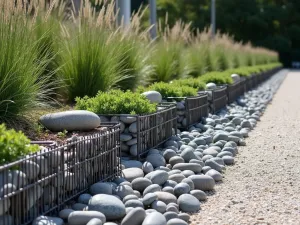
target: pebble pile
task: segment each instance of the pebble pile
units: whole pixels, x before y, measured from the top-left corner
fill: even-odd
[[[222,111],[217,115],[211,115],[192,127],[187,131],[179,132],[176,136],[172,136],[161,148],[149,150],[148,154],[144,162],[122,159],[122,177],[117,178],[111,182],[99,182],[94,184],[89,188],[89,192],[79,196],[76,203],[69,208],[61,211],[58,217],[48,217],[42,216],[36,219],[33,225],[63,225],[65,221],[69,225],[189,225],[189,213],[199,212],[203,202],[207,199],[207,191],[213,191],[216,183],[222,181],[223,173],[227,165],[234,165],[234,158],[238,153],[238,146],[246,145],[245,139],[256,125],[264,111],[283,79],[282,73],[278,73],[260,87],[247,93],[242,97]]]

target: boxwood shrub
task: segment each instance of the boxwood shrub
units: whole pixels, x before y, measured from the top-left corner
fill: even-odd
[[[229,72],[223,71],[225,72],[212,72],[205,74],[198,79],[206,84],[211,82],[217,84],[217,85],[228,84],[232,84],[233,82],[232,78],[231,77],[231,73]]]
[[[94,97],[88,97],[86,96],[82,98],[78,97],[75,99],[76,103],[76,109],[84,110],[88,110],[93,112],[97,114],[130,114],[134,115],[139,114],[144,114],[156,112],[156,108],[157,104],[151,103],[145,96],[129,91],[124,92],[120,90],[111,90],[107,92],[100,92]]]
[[[33,153],[39,150],[39,146],[37,145],[30,145],[30,141],[22,132],[18,132],[12,129],[8,130],[5,125],[6,124],[1,124],[0,127],[0,165],[1,165],[15,161],[19,159],[23,156]]]
[[[181,79],[172,81],[172,84],[179,86],[186,86],[194,88],[198,90],[199,91],[204,90],[205,88],[205,83],[202,81],[198,79],[194,78],[189,78],[191,79]]]

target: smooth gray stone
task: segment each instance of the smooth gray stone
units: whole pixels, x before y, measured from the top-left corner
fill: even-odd
[[[196,137],[193,141],[199,146],[200,145],[205,145],[206,143],[205,139],[203,137],[199,137],[197,139]]]
[[[133,138],[125,143],[127,144],[125,145],[132,146],[136,144],[137,144],[137,138]]]
[[[178,198],[177,202],[179,206],[180,209],[184,212],[195,212],[199,210],[200,208],[200,204],[199,200],[192,195],[188,194],[183,194]]]
[[[177,203],[177,199],[176,196],[170,193],[158,191],[156,192],[154,193],[156,193],[158,198],[157,199],[164,202],[164,203],[168,205],[168,204],[174,202],[172,203]]]
[[[151,204],[151,208],[152,208],[161,213],[165,213],[166,211],[167,206],[164,202],[157,200],[153,201]]]
[[[82,225],[87,224],[90,220],[95,218],[99,219],[104,223],[106,222],[106,218],[104,214],[98,211],[75,211],[70,214],[68,218],[68,225]]]
[[[172,187],[165,187],[161,190],[164,192],[167,192],[173,194],[174,194],[174,188]]]
[[[3,185],[0,189],[0,197],[4,197],[2,196],[7,195],[17,190],[16,186],[10,183]],[[1,175],[0,177],[1,179]]]
[[[232,132],[236,131],[233,127],[227,126],[229,127],[225,127],[224,130],[228,132]]]
[[[142,201],[145,206],[151,205],[151,203],[155,201],[158,198],[156,193],[150,193],[146,194],[143,198]]]
[[[172,202],[166,205],[169,207],[169,206],[173,206],[177,208],[178,210],[179,208],[179,207],[177,203]]]
[[[213,169],[209,166],[204,166],[202,169],[202,171],[204,174],[210,170]]]
[[[69,216],[73,211],[74,213],[74,210],[72,209],[64,209],[59,212],[59,217],[64,220],[67,220]]]
[[[144,175],[144,173],[142,169],[138,168],[130,168],[122,170],[122,175],[128,182],[132,182],[133,180],[137,178],[145,176]]]
[[[179,183],[185,178],[185,176],[181,174],[172,174],[174,175],[170,175],[168,179],[176,182]]]
[[[214,186],[215,186],[215,182],[213,178],[207,175],[193,175],[189,177],[194,183],[196,189],[204,191],[208,191],[213,190]]]
[[[228,137],[228,141],[233,141],[237,143],[240,141],[240,138],[235,136],[229,135]]]
[[[219,153],[220,152],[221,152],[222,147],[216,146],[210,146],[209,149],[213,149]],[[220,141],[219,140],[219,142],[220,142]],[[223,147],[223,144],[222,145]]]
[[[129,151],[132,156],[137,156],[138,152],[137,148],[137,144],[133,144],[132,146],[131,144]]]
[[[135,208],[131,210],[130,211],[123,219],[121,223],[121,225],[141,225],[144,220],[146,216],[146,213],[144,209],[142,208]]]
[[[201,158],[201,160],[193,159],[189,161],[189,163],[196,163],[200,165],[203,167],[204,166],[204,163]],[[202,157],[201,157],[202,158]]]
[[[195,149],[199,146],[193,141],[192,141],[188,143],[188,146],[190,146],[194,149]]]
[[[185,170],[180,173],[186,177],[186,178],[190,176],[195,174],[193,171],[189,170]],[[204,163],[203,164],[204,166]]]
[[[204,162],[205,162],[210,159],[214,157],[210,155],[205,155],[207,156],[203,156],[202,159]]]
[[[180,157],[182,157],[187,164],[191,159],[198,159],[199,161],[199,157],[194,154],[194,150],[190,148],[187,148],[185,149],[181,152]]]
[[[203,155],[202,151],[203,153],[203,149],[195,149],[197,150],[193,153],[200,159],[202,159]],[[192,160],[193,160],[193,159],[192,158]],[[191,163],[191,160],[190,161]]]
[[[144,196],[149,193],[153,193],[159,191],[161,191],[161,189],[160,185],[157,184],[153,184],[149,186],[144,190],[143,195]]]
[[[233,165],[234,163],[234,158],[231,156],[226,156],[228,155],[222,157],[222,158],[225,164],[228,165]]]
[[[233,123],[235,125],[240,125],[242,121],[242,119],[237,117],[236,117],[232,119],[231,123]]]
[[[213,141],[214,143],[220,140],[223,140],[228,141],[228,135],[224,133],[220,133],[216,134],[213,138]]]
[[[231,137],[232,136],[235,136],[239,138],[243,138],[243,134],[242,136],[241,132],[237,131],[232,131],[234,132],[230,132]]]
[[[252,129],[253,128],[250,122],[251,121],[245,120],[243,120],[241,124],[241,127],[244,128],[248,128]]]
[[[115,190],[115,195],[119,196],[122,199],[126,196],[134,193],[132,187],[131,187],[128,185],[119,185]]]
[[[205,201],[207,200],[207,196],[205,192],[201,190],[194,190],[190,191],[190,194],[197,198],[199,201]]]
[[[213,169],[212,169],[208,171],[205,175],[211,176],[216,182],[221,181],[222,181],[223,176],[217,171]]]
[[[150,208],[148,209],[144,211],[146,211],[146,215],[151,214],[149,213],[158,212],[155,210]]]
[[[112,189],[111,185],[108,184],[103,182],[99,182],[97,183],[96,183],[92,185],[91,186],[89,190],[92,195],[101,194],[107,194],[112,195]]]
[[[107,220],[116,220],[120,219],[124,217],[126,213],[125,206],[122,201],[115,197],[110,195],[103,194],[100,194],[93,196],[89,203],[88,208],[91,211],[95,211],[102,212],[105,216]]]
[[[128,134],[124,134],[124,133],[120,135],[120,141],[126,142],[132,139],[132,135]]]
[[[119,225],[113,222],[107,222],[102,225]]]
[[[124,165],[126,169],[131,168],[138,168],[142,169],[142,165],[143,165],[140,161],[134,160],[123,160],[121,161],[122,165]]]
[[[221,165],[225,166],[225,164],[222,158],[218,157],[214,157],[214,158],[209,159],[212,160],[216,162]]]
[[[163,185],[163,187],[170,187],[174,188],[177,184],[177,182],[173,180],[167,180]]]
[[[125,202],[125,206],[126,208],[128,207],[132,207],[134,208],[139,207],[144,208],[144,207],[143,203],[139,200],[132,199],[130,200],[129,200]]]
[[[78,198],[77,202],[80,203],[84,204],[88,204],[89,201],[92,197],[92,195],[88,194],[84,193],[86,194],[81,194]]]
[[[161,167],[156,167],[155,170],[162,170],[168,172],[172,170],[170,169],[165,166],[159,166]]]
[[[136,195],[139,199],[141,197],[141,193],[139,191],[135,190],[134,189],[133,194]]]
[[[140,177],[135,179],[131,182],[132,184],[132,188],[135,190],[140,191],[138,192],[143,192],[146,188],[147,187],[151,185],[152,183],[149,179],[142,177]]]
[[[179,218],[187,222],[189,222],[190,216],[189,214],[185,213],[180,213],[178,214],[178,218]]]
[[[33,180],[37,178],[40,172],[40,166],[36,163],[30,160],[27,160],[21,163],[21,168],[20,170],[25,173],[28,179]]]
[[[151,154],[147,156],[146,161],[150,162],[153,166],[155,168],[161,166],[165,166],[166,164],[166,162],[163,156],[159,154]]]
[[[168,180],[169,176],[169,175],[166,171],[158,170],[156,171],[154,171],[146,175],[145,178],[149,179],[154,184],[162,185],[163,184]]]
[[[166,225],[167,223],[166,219],[161,213],[157,212],[153,212],[153,213],[148,214],[142,224],[143,225],[154,225],[153,223],[155,220],[155,225]]]
[[[184,159],[182,157],[178,156],[174,156],[170,158],[169,162],[172,166],[172,167],[177,164],[180,163],[184,163]]]
[[[80,203],[76,203],[72,205],[72,209],[76,211],[81,211],[87,207],[87,205],[85,204]]]
[[[181,183],[185,183],[189,185],[191,191],[192,190],[194,189],[194,183],[193,182],[190,178],[186,178],[182,180]]]
[[[190,186],[186,183],[181,183],[177,184],[174,188],[174,195],[178,197],[182,195],[182,194],[186,194],[190,192]]]
[[[162,96],[159,92],[155,91],[148,91],[143,93],[140,95],[144,95],[151,103],[161,103],[162,101]]]
[[[216,150],[212,148],[207,148],[209,149],[205,149],[203,152],[204,157],[206,155],[210,155],[214,157],[217,156],[218,152],[217,150],[216,152]]]
[[[179,208],[177,204],[175,205],[177,206],[168,204],[167,207],[166,211],[169,212],[175,212],[177,215],[179,212]]]
[[[61,218],[55,217],[44,216],[40,216],[38,217],[33,221],[32,225],[63,225],[64,223],[64,222]],[[13,223],[6,223],[8,224],[2,223],[1,224],[7,225],[11,225]],[[0,218],[0,222],[1,222],[1,216]],[[12,222],[12,217],[11,220]],[[6,222],[5,219],[4,221]],[[70,225],[72,225],[71,223]]]
[[[223,158],[224,156],[233,156],[233,154],[230,152],[229,151],[224,151],[219,153],[217,156],[217,157]],[[224,160],[223,160],[224,161]],[[225,162],[224,162],[225,163]]]
[[[122,185],[127,185],[131,187],[132,187],[132,184],[129,182],[127,181],[125,181],[121,183],[120,182],[119,186]]]
[[[225,167],[219,164],[213,160],[211,159],[210,159],[205,162],[205,166],[209,166],[213,169],[217,170],[218,172],[222,172]]]
[[[147,161],[143,163],[142,168],[143,172],[146,174],[150,173],[150,172],[154,171],[153,165],[149,162],[147,162]]]
[[[137,123],[136,122],[132,123],[129,127],[129,132],[133,133],[137,133]]]
[[[65,131],[63,130],[72,131],[82,131],[91,130],[95,128],[100,126],[101,121],[98,115],[92,112],[84,110],[70,110],[72,111],[67,111],[47,114],[40,117],[39,121],[43,126],[52,131]]]
[[[234,149],[236,148],[228,147],[224,147],[222,150],[222,152],[230,152],[234,157],[237,153],[238,152]]]
[[[182,171],[186,170],[190,170],[194,172],[195,173],[200,173],[202,169],[202,166],[197,163],[179,163],[175,165],[174,164],[173,169],[178,169]]]
[[[244,140],[240,139],[238,143],[240,147],[241,146],[246,146],[246,142]]]
[[[177,218],[174,218],[170,220],[167,222],[167,225],[188,225],[188,223],[181,219]]]
[[[163,214],[165,217],[168,222],[169,220],[174,218],[178,218],[178,213],[172,211],[168,211]]]
[[[164,145],[166,147],[173,146],[178,149],[178,147],[179,147],[177,142],[173,140],[169,140],[165,142]]]
[[[168,172],[169,176],[176,174],[181,174],[182,171],[177,169],[172,169],[172,170]]]
[[[121,121],[126,124],[131,124],[135,122],[137,118],[138,117],[128,116],[120,116],[120,121]],[[134,133],[136,133],[135,131]]]
[[[170,149],[166,149],[163,154],[164,157],[166,161],[169,161],[170,158],[177,155],[177,154],[174,150]]]
[[[126,201],[131,200],[138,200],[138,197],[137,196],[132,194],[133,195],[128,195],[123,198],[123,203],[126,203]]]
[[[103,222],[101,220],[97,218],[94,218],[90,220],[86,225],[103,225]]]

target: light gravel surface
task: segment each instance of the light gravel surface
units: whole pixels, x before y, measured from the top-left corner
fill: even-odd
[[[227,167],[224,177],[223,183],[216,185],[214,194],[208,197],[208,201],[201,205],[201,211],[197,214],[193,215],[190,220],[192,225],[209,224],[267,224],[296,225],[300,224],[300,72],[290,72],[277,92],[272,102],[267,108],[261,120],[246,140],[247,146],[243,147],[239,147],[239,155],[235,158],[236,162],[235,166]]]

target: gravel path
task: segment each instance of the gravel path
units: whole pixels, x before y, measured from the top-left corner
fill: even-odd
[[[250,137],[246,139],[247,146],[243,147],[239,147],[239,154],[236,158],[236,165],[227,168],[223,182],[215,187],[216,193],[208,197],[208,201],[201,205],[201,211],[197,214],[192,216],[190,221],[192,225],[207,224],[267,224],[296,225],[300,224],[300,105],[299,101],[300,97],[300,72],[290,72],[274,97],[273,101],[268,107],[255,129],[250,133]]]

